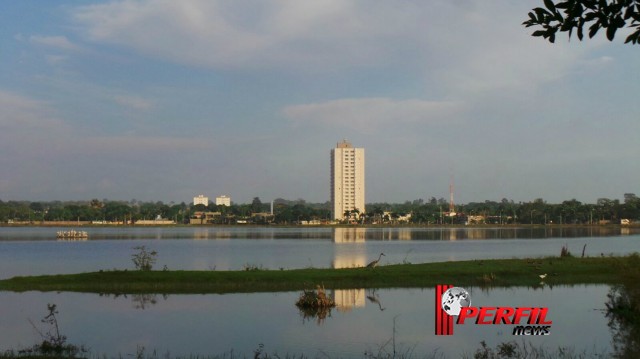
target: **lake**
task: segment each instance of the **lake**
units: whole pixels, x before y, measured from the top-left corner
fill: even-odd
[[[145,228],[133,227],[90,227],[85,230],[90,234],[87,241],[57,241],[54,235],[60,228],[34,227],[0,227],[0,279],[23,275],[58,273],[62,274],[101,270],[133,268],[131,257],[138,245],[158,252],[156,268],[191,270],[238,270],[249,266],[266,269],[335,268],[363,266],[383,252],[381,264],[418,263],[481,259],[536,257],[558,255],[565,244],[574,255],[580,255],[584,247],[587,256],[628,254],[640,250],[640,228],[617,228],[603,227],[581,228],[406,228],[322,228],[190,227]]]
[[[135,355],[143,346],[148,353],[155,350],[161,355],[215,355],[233,352],[250,357],[262,344],[264,352],[315,357],[363,357],[366,353],[381,354],[394,352],[411,353],[418,357],[435,352],[455,357],[465,354],[472,356],[482,339],[490,345],[526,338],[512,335],[512,325],[456,325],[453,336],[435,336],[435,289],[357,289],[328,291],[339,305],[324,318],[304,317],[294,304],[300,292],[206,295],[167,295],[155,294],[119,296],[78,293],[32,292],[20,293],[0,292],[0,350],[29,347],[42,340],[30,322],[43,331],[41,318],[45,316],[48,302],[58,304],[60,329],[71,343],[86,345],[96,355]],[[85,241],[59,241],[55,239],[56,228],[22,228],[2,227],[0,231],[0,278],[18,275],[79,272],[106,269],[133,269],[131,258],[135,247],[143,245],[158,252],[156,268],[212,270],[241,269],[247,265],[266,269],[318,267],[359,267],[385,253],[380,265],[408,262],[416,263],[467,259],[557,256],[565,244],[575,256],[584,252],[590,256],[633,253],[640,250],[640,236],[635,229],[561,228],[547,229],[519,228],[455,229],[415,228],[261,228],[252,227],[87,228],[89,239]],[[527,343],[552,349],[562,346],[593,354],[610,352],[612,336],[603,312],[610,288],[604,285],[558,286],[544,285],[538,288],[469,288],[473,306],[549,307],[548,319],[553,321],[549,336],[526,337]]]
[[[417,354],[438,352],[457,357],[463,353],[472,354],[483,339],[491,346],[506,341],[525,339],[512,335],[512,325],[479,326],[472,323],[456,325],[453,336],[434,336],[434,289],[394,289],[376,290],[354,289],[331,292],[338,304],[325,319],[304,318],[294,304],[300,293],[272,293],[209,295],[144,295],[112,296],[95,294],[38,292],[16,293],[0,292],[2,315],[0,322],[0,349],[28,347],[41,340],[29,320],[42,331],[47,328],[38,321],[46,314],[47,303],[57,303],[60,330],[71,343],[85,345],[95,354],[111,356],[133,354],[141,347],[163,354],[169,351],[173,355],[209,355],[233,352],[248,356],[263,343],[266,353],[318,356],[324,353],[331,357],[363,357],[363,353],[392,353],[394,333],[397,352],[404,353],[410,350]],[[610,350],[611,337],[603,311],[609,287],[604,285],[540,288],[505,288],[483,291],[478,288],[468,288],[474,306],[526,306],[549,307],[548,319],[553,321],[549,336],[526,338],[531,344],[554,349],[560,346],[573,348],[578,352],[601,353]]]

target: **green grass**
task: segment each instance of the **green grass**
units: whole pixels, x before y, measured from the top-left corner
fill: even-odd
[[[431,287],[437,284],[454,284],[460,286],[536,286],[541,282],[539,275],[546,273],[545,283],[549,285],[565,285],[595,283],[611,284],[620,282],[619,276],[630,257],[590,257],[586,258],[566,257],[549,257],[526,259],[479,260],[452,262],[391,265],[374,268],[270,270],[234,271],[105,271],[65,275],[53,275],[22,277],[0,280],[0,291],[60,291],[106,293],[227,293],[293,291],[313,288],[317,285],[323,285],[328,289],[361,288],[394,288]]]

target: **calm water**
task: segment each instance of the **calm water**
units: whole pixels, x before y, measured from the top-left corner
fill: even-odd
[[[408,228],[265,228],[243,227],[102,228],[88,228],[89,241],[55,241],[55,233],[60,228],[18,228],[0,227],[0,279],[21,275],[60,273],[70,273],[111,269],[133,268],[131,257],[135,247],[143,245],[158,252],[157,268],[205,270],[241,269],[247,265],[271,269],[346,267],[363,266],[384,251],[386,255],[380,264],[436,262],[455,260],[536,257],[558,254],[565,243],[574,254],[580,254],[586,244],[585,254],[591,256],[628,253],[640,251],[640,235],[637,228],[553,229],[440,229]]]
[[[273,353],[329,357],[363,357],[365,351],[376,353],[380,351],[393,352],[392,340],[395,322],[396,350],[401,353],[411,350],[416,354],[429,354],[436,351],[455,358],[464,353],[473,354],[482,339],[492,346],[505,341],[520,340],[525,337],[513,337],[511,325],[481,326],[472,324],[456,325],[453,336],[434,336],[434,290],[353,290],[332,292],[339,305],[323,320],[303,317],[294,305],[299,293],[276,293],[209,295],[101,296],[94,294],[27,292],[21,294],[1,292],[0,349],[29,347],[41,339],[28,320],[43,329],[38,320],[45,315],[47,303],[57,303],[60,329],[72,343],[86,345],[95,354],[119,355],[135,354],[139,346],[174,355],[239,353],[249,356],[262,343],[266,352]],[[553,321],[550,336],[527,338],[533,345],[554,349],[560,346],[572,348],[579,352],[602,353],[610,350],[611,335],[602,311],[609,287],[589,285],[538,289],[519,288],[495,289],[488,292],[470,288],[473,306],[548,306],[550,311],[547,318]]]
[[[463,353],[472,354],[483,339],[491,346],[501,342],[521,339],[511,335],[512,326],[494,326],[458,325],[454,336],[434,336],[434,289],[418,289],[372,290],[356,289],[331,292],[340,306],[323,320],[303,317],[294,305],[299,293],[275,293],[208,295],[153,295],[101,296],[96,294],[27,292],[23,293],[0,292],[0,350],[29,347],[41,339],[29,321],[39,326],[48,302],[58,304],[61,330],[72,343],[87,345],[95,354],[118,355],[134,354],[139,346],[174,355],[240,353],[251,357],[261,343],[267,353],[338,357],[363,357],[365,352],[391,352],[394,327],[397,351],[429,354],[435,351],[457,357]],[[133,247],[143,245],[159,253],[156,268],[212,270],[239,269],[248,265],[266,268],[341,267],[361,266],[384,252],[382,264],[409,262],[413,263],[483,258],[535,257],[558,254],[565,243],[578,256],[586,243],[586,255],[623,254],[640,251],[640,235],[634,230],[608,230],[457,229],[453,230],[396,228],[388,229],[336,228],[223,228],[191,227],[169,228],[88,228],[89,241],[56,241],[55,232],[61,228],[6,228],[0,228],[0,279],[20,275],[132,268]],[[551,336],[526,338],[528,342],[554,349],[563,346],[590,353],[602,353],[611,350],[611,337],[603,311],[609,287],[601,285],[588,286],[496,289],[488,291],[470,288],[473,306],[516,306],[549,307],[552,323]]]

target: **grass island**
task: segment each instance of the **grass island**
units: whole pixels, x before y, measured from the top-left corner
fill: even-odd
[[[255,268],[238,271],[128,270],[113,270],[74,274],[29,276],[0,280],[0,291],[55,291],[101,293],[151,293],[174,294],[236,293],[292,291],[314,288],[319,284],[329,289],[366,288],[426,288],[449,283],[461,286],[483,286],[490,287],[595,284],[618,284],[629,268],[637,268],[640,258],[636,253],[628,256],[608,256],[579,258],[574,256],[513,259],[473,260],[468,261],[389,265],[372,268],[322,269],[315,268],[284,270],[267,270]]]

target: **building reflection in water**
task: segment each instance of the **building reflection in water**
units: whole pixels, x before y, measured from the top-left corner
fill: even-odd
[[[333,228],[333,243],[364,243],[365,241],[366,228],[358,227],[351,228]]]
[[[357,268],[366,266],[367,262],[367,257],[365,253],[360,254],[356,253],[341,253],[338,251],[335,255],[332,265],[332,267],[336,269],[345,268]]]
[[[197,228],[193,233],[193,240],[206,240],[210,239],[221,240],[227,240],[231,239],[231,232],[223,230],[216,229],[202,228]]]
[[[335,301],[337,310],[341,312],[348,312],[355,308],[361,307],[365,307],[365,289],[337,289],[332,291],[333,300]]]
[[[367,260],[366,250],[364,248],[349,246],[335,246],[334,259],[332,263],[332,267],[337,269],[342,268],[356,268],[366,266]],[[334,228],[332,233],[333,237],[333,242],[338,244],[345,243],[365,243],[365,238],[366,228]]]

